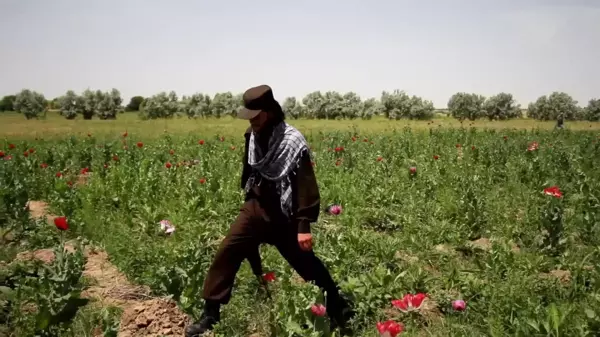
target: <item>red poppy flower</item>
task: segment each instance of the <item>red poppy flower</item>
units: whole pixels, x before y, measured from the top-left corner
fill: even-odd
[[[412,175],[416,174],[417,170],[417,168],[415,167],[410,167],[409,170],[410,174]]]
[[[173,166],[172,165],[170,162],[167,162],[165,165],[166,168],[169,169]]]
[[[172,149],[169,151],[170,155],[174,155],[175,151]]]
[[[423,302],[428,295],[421,293],[415,295],[411,294],[406,294],[402,299],[392,300],[392,305],[397,308],[404,312],[412,311],[416,311],[421,307]]]
[[[205,141],[203,140],[199,140],[198,143],[200,145],[204,145]]]
[[[137,144],[136,144],[138,148],[142,148],[144,144],[141,142],[137,142]]]
[[[335,164],[336,166],[340,166],[342,163],[342,159],[337,159]]]
[[[472,146],[471,149],[474,150],[476,149],[475,146]]]
[[[119,159],[117,155],[115,155],[112,157],[113,161],[119,161]]]
[[[351,138],[353,142],[355,142],[357,138],[353,136],[352,138]]]
[[[43,170],[44,169],[48,167],[48,165],[49,164],[44,163],[40,164],[40,166]]]
[[[126,131],[125,131],[122,136],[125,137],[129,136],[128,135],[128,132]]]
[[[316,316],[322,317],[325,316],[326,312],[326,307],[321,304],[313,304],[311,307],[311,312]]]
[[[506,142],[508,138],[505,134],[505,136],[503,136],[503,138]]]
[[[104,164],[103,166],[106,170],[108,168],[108,164]]]
[[[439,158],[439,156],[437,155],[435,155],[433,156],[434,160],[438,160]]]
[[[86,175],[89,171],[89,168],[84,168],[83,169],[82,168],[80,172],[82,175]]]
[[[378,156],[377,158],[377,162],[378,160],[379,162],[383,160],[383,157],[382,156]]]
[[[398,323],[392,320],[387,320],[389,321],[382,322],[378,322],[376,325],[377,329],[380,334],[380,336],[391,337],[396,337],[396,336],[404,331],[404,326],[400,323]]]
[[[199,181],[200,184],[205,184],[206,183],[206,179],[204,178],[200,178]]]
[[[267,272],[269,273],[265,273],[262,277],[264,281],[268,282],[272,282],[276,280],[275,273],[273,272]]]
[[[344,151],[344,147],[336,147],[335,150],[335,152],[342,152]]]
[[[534,151],[538,149],[539,148],[539,144],[538,143],[534,141],[535,142],[531,142],[528,146],[527,151]]]
[[[563,197],[562,196],[562,193],[559,188],[558,186],[552,186],[544,189],[544,194],[553,196],[559,198]]]
[[[235,146],[231,146],[231,150],[235,150],[237,148]]]
[[[62,177],[62,173],[60,172],[58,172],[54,175],[58,178]]]
[[[456,148],[461,148],[461,144],[457,143],[459,144],[456,144]]]
[[[31,148],[28,150],[30,154],[32,154],[36,151],[32,148]]]
[[[363,142],[368,142],[368,140],[369,139],[365,138],[364,137]]]
[[[23,155],[26,157],[28,157],[29,153],[30,152],[25,151]]]
[[[5,155],[6,154],[2,151],[0,151],[0,158],[3,158]]]
[[[9,145],[9,149],[14,149],[16,146],[14,144],[10,143]]]
[[[68,181],[67,184],[68,186],[72,187],[73,186],[73,182],[72,181]]]
[[[62,216],[61,217],[57,217],[54,219],[54,223],[56,227],[60,230],[68,230],[69,227],[67,221],[66,217]]]

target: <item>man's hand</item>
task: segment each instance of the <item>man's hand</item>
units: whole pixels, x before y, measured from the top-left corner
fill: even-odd
[[[299,233],[298,236],[298,242],[301,249],[305,251],[310,251],[312,248],[313,243],[312,238],[312,234],[310,233]]]

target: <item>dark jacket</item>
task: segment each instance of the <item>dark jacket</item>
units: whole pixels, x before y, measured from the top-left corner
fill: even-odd
[[[292,193],[292,206],[291,223],[298,228],[298,233],[310,233],[310,224],[317,221],[320,209],[320,194],[309,153],[306,150],[302,155],[299,167],[291,173]],[[260,186],[255,186],[246,194],[246,200],[253,198],[257,198],[262,207],[275,218],[280,218],[281,213],[279,197],[275,188],[275,184],[263,178]],[[248,146],[251,132],[251,128],[248,128],[245,133],[245,149],[243,159],[243,169],[241,179],[241,188],[244,189],[247,181],[252,171],[251,167],[248,163]],[[268,147],[268,139],[272,128],[269,128],[261,133],[262,137],[259,145],[265,154]]]

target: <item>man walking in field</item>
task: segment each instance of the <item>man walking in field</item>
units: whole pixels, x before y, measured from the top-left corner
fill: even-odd
[[[260,243],[267,243],[275,246],[281,254],[305,281],[314,281],[326,294],[327,313],[332,323],[332,328],[345,327],[347,322],[354,314],[348,302],[340,296],[337,285],[324,265],[312,250],[313,245],[310,224],[316,222],[320,211],[320,194],[311,162],[308,145],[302,134],[284,121],[285,116],[270,87],[264,84],[247,90],[243,95],[244,107],[237,116],[250,121],[250,126],[245,134],[246,141],[241,184],[246,193],[245,201],[236,220],[218,249],[204,283],[203,295],[205,306],[201,319],[186,329],[186,337],[198,336],[212,329],[220,319],[220,306],[229,302],[235,277],[243,259],[255,260]]]

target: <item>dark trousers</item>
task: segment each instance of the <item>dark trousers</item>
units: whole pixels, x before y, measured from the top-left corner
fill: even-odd
[[[308,282],[312,281],[322,289],[333,295],[337,294],[337,287],[330,274],[319,258],[312,251],[303,251],[300,247],[297,240],[297,229],[288,222],[283,222],[279,216],[270,216],[260,204],[256,199],[249,199],[244,203],[236,220],[218,249],[204,282],[203,296],[205,300],[221,304],[229,303],[236,274],[241,264],[244,259],[259,259],[258,248],[261,243],[267,243],[275,246],[281,254],[303,279]]]

